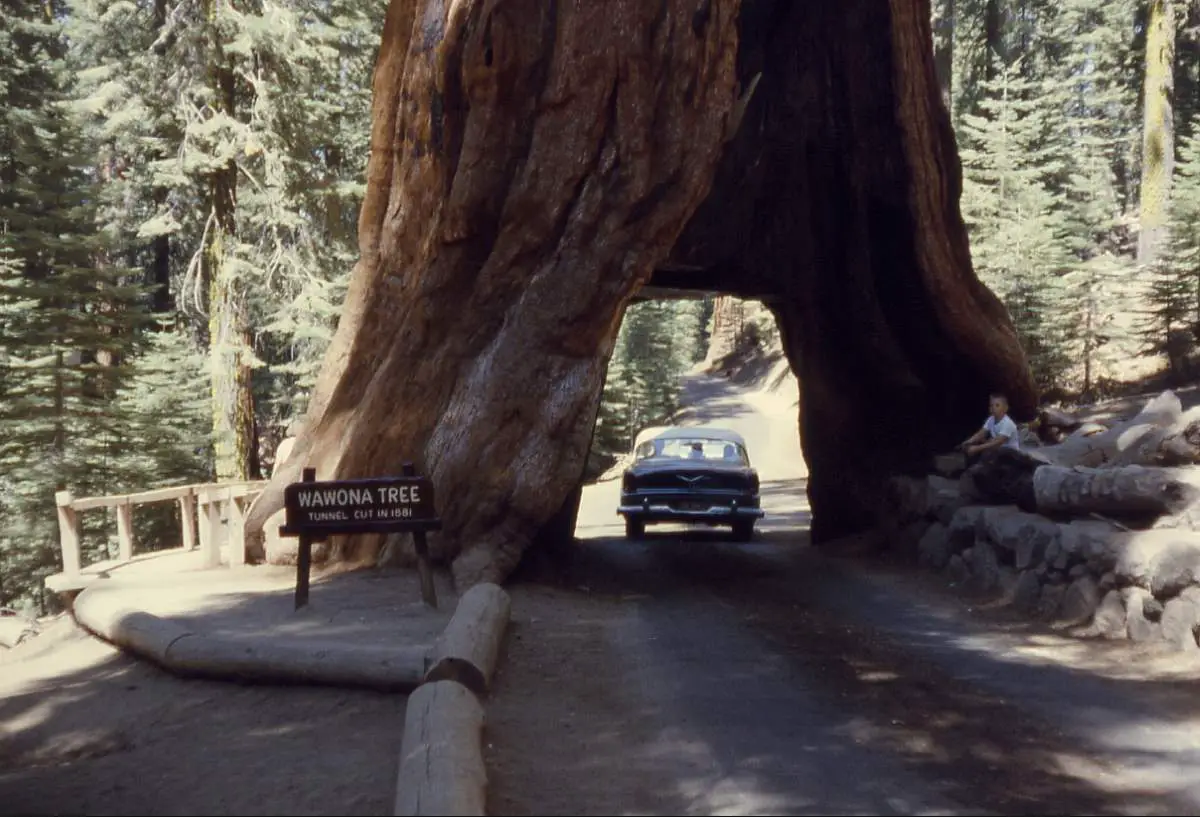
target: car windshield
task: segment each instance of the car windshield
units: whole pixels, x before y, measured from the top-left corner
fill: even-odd
[[[714,462],[735,463],[745,466],[749,465],[748,457],[743,447],[735,442],[724,440],[697,437],[693,438],[651,439],[641,444],[635,453],[636,459],[640,461],[650,459],[673,459],[704,462]]]

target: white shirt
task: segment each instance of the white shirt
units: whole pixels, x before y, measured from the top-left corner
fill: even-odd
[[[1006,415],[997,422],[993,416],[989,416],[984,424],[983,429],[988,432],[988,438],[993,439],[998,436],[1007,436],[1007,439],[1003,445],[1020,451],[1019,437],[1017,425]]]

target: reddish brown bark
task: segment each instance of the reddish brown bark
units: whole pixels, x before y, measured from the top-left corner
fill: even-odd
[[[434,548],[454,557],[456,575],[467,582],[504,577],[538,528],[560,508],[582,473],[604,369],[625,303],[666,254],[709,187],[733,93],[737,3],[682,0],[589,3],[392,0],[376,72],[368,194],[360,218],[361,258],[297,450],[252,512],[252,526],[279,507],[281,487],[310,464],[320,479],[394,474],[407,459],[434,479],[446,530]],[[380,546],[373,536],[343,543],[347,558],[371,558]]]
[[[559,513],[581,475],[602,376],[624,304],[658,265],[678,288],[693,277],[699,286],[770,299],[803,390],[801,423],[817,541],[868,527],[878,513],[886,476],[926,465],[930,454],[959,440],[982,419],[989,389],[1006,389],[1016,418],[1031,418],[1036,393],[1005,309],[974,277],[958,203],[960,170],[934,69],[928,0],[854,0],[810,5],[781,0],[628,0],[583,5],[537,0],[456,3],[445,18],[440,2],[393,1],[375,82],[373,150],[359,236],[363,255],[310,412],[309,430],[252,515],[253,523],[279,507],[280,488],[311,463],[321,479],[394,473],[407,458],[434,477],[447,527],[440,546],[462,580],[502,579],[541,526]],[[347,556],[371,557],[378,542],[348,542]]]
[[[846,0],[837,4],[797,4],[781,0],[747,6],[740,26],[739,79],[764,74],[735,141],[728,145],[711,192],[672,252],[673,265],[709,265],[737,292],[769,292],[802,393],[800,420],[817,541],[831,540],[874,523],[887,474],[924,469],[932,452],[951,447],[982,420],[989,389],[1007,390],[1015,417],[1031,420],[1037,394],[1006,310],[975,278],[959,209],[960,171],[948,115],[939,98],[927,0]]]

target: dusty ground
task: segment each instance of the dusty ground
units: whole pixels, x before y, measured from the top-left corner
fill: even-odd
[[[405,696],[330,689],[250,686],[179,679],[123,655],[81,631],[65,617],[41,635],[0,657],[0,815],[319,815],[391,815],[406,700]],[[206,633],[234,638],[247,630],[280,632],[291,638],[376,643],[403,638],[432,639],[455,601],[446,586],[439,587],[444,612],[421,623],[405,622],[419,596],[415,575],[393,572],[344,575],[314,584],[309,609],[292,614],[288,571],[254,570],[218,581],[200,576],[176,577],[173,591],[149,585],[131,595],[145,610],[175,617]]]
[[[720,533],[668,531],[640,544],[621,539],[614,482],[597,485],[585,495],[575,559],[556,574],[513,586],[515,625],[488,715],[491,814],[659,814],[1002,813],[1178,814],[1200,812],[1200,662],[1155,651],[1079,640],[1023,622],[1000,609],[961,597],[940,578],[894,566],[828,560],[806,546],[802,474],[795,464],[787,394],[759,395],[736,384],[698,378],[692,382],[693,420],[731,426],[745,433],[763,479],[768,521],[754,544],[732,545]]]

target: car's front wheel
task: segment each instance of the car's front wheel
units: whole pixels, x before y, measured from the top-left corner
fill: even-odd
[[[754,520],[736,520],[732,526],[732,536],[735,542],[748,542],[752,540],[754,535]]]
[[[645,525],[643,520],[626,517],[625,522],[625,534],[627,539],[635,540],[643,538],[645,531]]]

